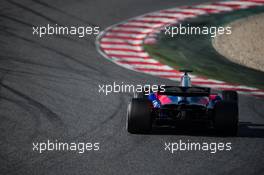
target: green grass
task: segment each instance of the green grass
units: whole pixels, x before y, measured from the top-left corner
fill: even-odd
[[[230,83],[234,83],[246,85],[263,89],[264,87],[264,72],[258,71],[254,69],[248,68],[244,66],[236,64],[228,60],[217,52],[212,45],[212,40],[210,36],[204,35],[178,35],[172,38],[161,34],[159,41],[156,45],[144,45],[145,50],[149,52],[151,56],[164,63],[174,67],[188,68],[193,70],[197,75],[205,76],[211,78],[225,81]],[[259,13],[264,12],[264,7],[258,7],[258,8],[243,10],[236,11],[223,14],[218,14],[207,16],[202,16],[191,20],[185,21],[182,25],[190,24],[190,26],[197,26],[201,27],[206,26],[223,26],[237,19],[245,17],[250,15]]]

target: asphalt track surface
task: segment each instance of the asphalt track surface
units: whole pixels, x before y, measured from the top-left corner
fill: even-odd
[[[16,0],[2,1],[0,3],[0,18],[1,22],[0,39],[0,140],[0,174],[113,174],[264,174],[264,129],[263,100],[252,97],[240,96],[240,125],[238,137],[217,137],[195,132],[182,133],[178,132],[159,132],[149,135],[132,135],[127,133],[125,129],[126,116],[126,105],[133,94],[111,94],[107,96],[98,93],[98,84],[112,84],[113,81],[136,84],[153,83],[158,84],[162,83],[171,84],[176,83],[171,81],[157,78],[128,70],[118,66],[103,58],[95,49],[95,38],[60,37],[38,38],[32,35],[32,26],[49,24],[74,25],[95,25],[103,28],[131,17],[168,7],[191,4],[191,1],[151,0],[107,0],[52,1],[28,0],[23,1]],[[32,141],[44,141],[48,139],[56,139],[68,142],[100,142],[100,151],[81,154],[70,152],[47,152],[40,154],[32,151]],[[232,151],[213,154],[201,151],[179,152],[172,154],[164,150],[164,142],[177,142],[181,139],[185,141],[200,142],[232,142]]]

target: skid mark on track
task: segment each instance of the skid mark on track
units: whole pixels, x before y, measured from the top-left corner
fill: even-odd
[[[9,86],[2,83],[0,85],[1,86],[6,89],[10,91],[18,96],[22,97],[24,99],[31,105],[39,109],[48,119],[57,129],[63,129],[64,131],[64,126],[65,126],[61,119],[58,115],[43,104],[39,102],[27,95]]]
[[[8,2],[13,5],[22,9],[29,12],[42,18],[46,20],[55,24],[60,24],[58,21],[54,20],[52,20],[54,19],[49,17],[45,15],[44,15],[41,13],[28,7],[16,2],[12,0],[5,0]]]
[[[98,26],[98,25],[83,19],[79,18],[79,17],[69,13],[68,12],[58,8],[48,3],[38,0],[31,0],[31,1],[41,5],[49,9],[54,10],[67,16],[72,18],[83,22],[87,24],[85,25],[90,25],[94,27]]]

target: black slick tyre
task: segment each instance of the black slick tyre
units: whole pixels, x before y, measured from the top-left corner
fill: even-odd
[[[144,92],[135,92],[134,94],[134,98],[148,99],[146,98],[148,98],[147,94],[146,96]]]
[[[221,101],[216,104],[214,112],[214,126],[218,133],[218,134],[228,136],[233,136],[237,135],[238,127],[238,106],[236,102],[230,101]]]
[[[231,101],[237,103],[238,103],[238,93],[235,91],[228,90],[226,91],[222,91],[222,96],[224,101]]]
[[[151,112],[150,103],[147,99],[137,98],[132,98],[132,99],[128,106],[127,113],[127,130],[129,133],[138,134],[143,134],[151,132],[152,125]]]

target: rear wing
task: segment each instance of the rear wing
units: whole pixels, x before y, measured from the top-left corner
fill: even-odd
[[[211,89],[210,88],[200,87],[189,87],[171,86],[165,86],[164,89],[159,88],[158,92],[158,95],[168,95],[175,96],[190,97],[209,96],[210,94]],[[164,90],[165,88],[165,92]]]

